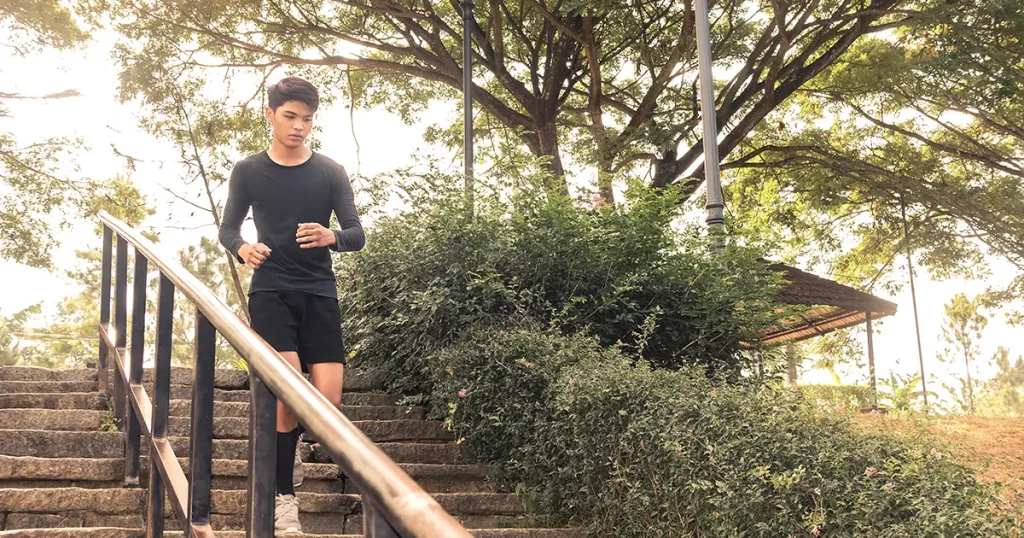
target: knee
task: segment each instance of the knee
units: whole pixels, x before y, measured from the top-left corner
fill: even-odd
[[[333,406],[338,407],[341,403],[342,394],[340,390],[331,390],[327,391],[321,391],[324,396]]]

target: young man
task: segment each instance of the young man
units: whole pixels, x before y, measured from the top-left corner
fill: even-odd
[[[270,149],[237,162],[229,180],[229,191],[219,235],[220,242],[254,271],[248,299],[253,329],[295,368],[310,372],[313,385],[333,404],[340,405],[345,363],[341,324],[331,252],[358,251],[366,241],[355,207],[353,190],[344,168],[328,158],[311,151],[304,144],[320,101],[315,86],[297,77],[287,77],[269,88],[266,115],[273,128],[273,141]],[[285,533],[301,532],[294,488],[302,481],[295,463],[299,433],[296,418],[279,402],[277,413],[277,496],[275,506],[275,532]],[[239,229],[251,206],[259,242],[250,245],[242,239]],[[341,230],[329,229],[331,213],[336,213]]]

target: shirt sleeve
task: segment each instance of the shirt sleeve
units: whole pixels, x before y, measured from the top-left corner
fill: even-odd
[[[342,252],[348,252],[361,250],[365,244],[365,235],[356,209],[353,190],[348,176],[344,168],[339,166],[337,174],[332,185],[333,208],[341,228],[333,230],[336,240],[334,244],[330,246],[331,250]]]
[[[238,254],[238,250],[246,243],[241,235],[241,226],[252,204],[245,187],[243,175],[237,163],[230,174],[228,196],[224,209],[218,235],[220,243],[237,259],[240,264],[245,262]]]

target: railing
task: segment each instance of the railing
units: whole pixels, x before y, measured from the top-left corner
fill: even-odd
[[[215,356],[216,335],[219,331],[249,364],[250,386],[246,531],[247,538],[271,538],[274,534],[274,516],[276,441],[276,397],[280,399],[306,429],[311,432],[362,494],[364,536],[378,538],[470,538],[470,534],[338,410],[206,287],[178,263],[160,254],[151,242],[121,221],[102,211],[103,241],[99,374],[99,391],[108,393],[108,355],[114,358],[113,394],[115,413],[125,431],[125,487],[139,487],[141,437],[145,436],[150,450],[149,499],[147,510],[147,538],[163,536],[165,494],[188,536],[211,537],[211,497]],[[182,469],[167,438],[170,387],[172,332],[175,288],[196,307],[188,479]],[[153,401],[142,384],[146,301],[150,263],[159,273],[157,305]],[[127,345],[128,244],[135,252],[130,358]],[[114,325],[110,326],[111,278],[114,282]]]

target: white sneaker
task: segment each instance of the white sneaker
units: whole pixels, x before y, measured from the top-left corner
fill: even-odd
[[[275,499],[275,535],[286,534],[301,534],[302,530],[298,515],[299,511],[299,506],[297,497],[293,495],[277,495]]]
[[[304,480],[304,471],[301,448],[302,438],[300,434],[296,447],[293,471],[293,487],[298,488],[301,486]]]

